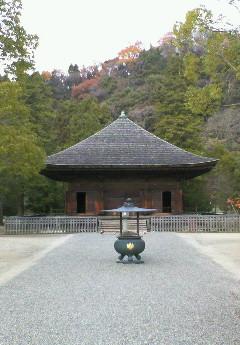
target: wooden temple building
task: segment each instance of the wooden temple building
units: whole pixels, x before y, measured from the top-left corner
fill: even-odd
[[[104,209],[111,209],[119,207],[127,197],[132,198],[136,205],[140,207],[157,209],[159,213],[166,213],[179,214],[183,212],[183,206],[181,186],[181,180],[189,179],[210,171],[215,165],[218,160],[196,155],[181,149],[157,137],[139,126],[129,119],[122,113],[119,118],[100,131],[75,145],[48,157],[45,168],[41,173],[50,178],[59,181],[64,181],[68,183],[68,189],[65,202],[66,214],[71,215],[97,215]]]

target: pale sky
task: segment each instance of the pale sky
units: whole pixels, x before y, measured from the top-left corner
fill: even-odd
[[[116,57],[120,50],[137,41],[142,41],[145,48],[155,44],[163,35],[171,30],[176,21],[183,21],[187,11],[197,7],[202,4],[213,11],[216,15],[221,13],[225,15],[229,21],[237,25],[240,21],[240,14],[232,7],[226,4],[227,0],[130,0],[66,0],[23,0],[23,10],[22,23],[27,32],[37,34],[39,38],[39,46],[35,54],[36,67],[38,71],[58,69],[66,72],[70,63],[86,66]]]

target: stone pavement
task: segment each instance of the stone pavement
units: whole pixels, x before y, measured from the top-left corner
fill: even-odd
[[[114,236],[110,235],[78,234],[71,236],[62,244],[37,261],[34,265],[0,287],[0,345],[161,345],[240,345],[240,295],[239,282],[236,277],[216,263],[178,235],[165,233],[150,233],[145,236],[146,249],[143,255],[145,265],[124,265],[115,263],[116,255],[113,248]]]

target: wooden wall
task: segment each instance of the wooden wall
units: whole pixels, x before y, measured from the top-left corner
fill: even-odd
[[[182,197],[179,181],[174,179],[152,176],[151,177],[145,176],[140,177],[132,176],[126,177],[117,176],[119,177],[110,176],[106,177],[92,176],[88,177],[82,177],[71,182],[70,181],[68,191],[66,194],[66,213],[69,215],[76,215],[77,204],[76,193],[79,192],[86,192],[86,215],[95,215],[100,213],[104,209],[110,209],[120,207],[127,198],[131,197],[136,205],[140,207],[151,208],[156,208],[160,214],[162,211],[162,191],[170,191],[172,194],[172,214],[179,214],[183,212]]]

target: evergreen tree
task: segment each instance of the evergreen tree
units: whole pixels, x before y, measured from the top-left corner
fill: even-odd
[[[16,82],[0,82],[0,99],[1,99],[0,114],[0,193],[3,205],[3,199],[6,199],[6,195],[13,193],[17,196],[17,203],[18,213],[21,214],[24,212],[24,195],[26,186],[30,178],[37,175],[43,164],[45,156],[37,137],[32,128],[30,121],[30,113],[29,108],[23,103],[23,94],[20,85]]]

